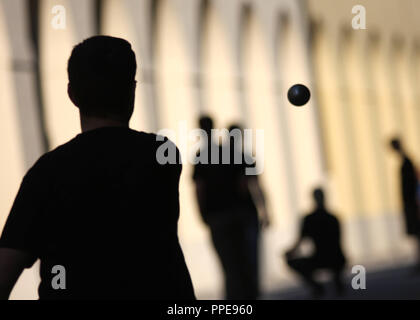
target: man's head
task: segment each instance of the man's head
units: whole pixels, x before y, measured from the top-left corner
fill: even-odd
[[[137,67],[136,62],[135,54],[131,48],[130,43],[123,39],[106,36],[95,36],[85,40],[74,47],[68,62],[68,75],[69,79],[68,90],[69,96],[73,103],[79,108],[81,115],[91,117],[109,119],[124,122],[128,122],[133,112],[136,82],[135,77]]]
[[[211,117],[207,116],[201,116],[199,120],[199,123],[200,129],[204,130],[210,138],[211,132],[211,131],[213,128],[213,121]]]
[[[319,207],[324,207],[325,203],[325,199],[324,192],[322,188],[315,188],[313,192],[313,197],[318,208]]]
[[[228,128],[229,132],[230,132],[234,130],[240,130],[241,132],[243,131],[242,127],[238,124],[232,124],[229,126],[229,130]]]
[[[391,148],[395,151],[399,153],[403,153],[403,149],[402,144],[400,140],[401,139],[396,138],[392,138],[390,142]]]

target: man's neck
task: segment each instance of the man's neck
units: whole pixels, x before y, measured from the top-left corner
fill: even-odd
[[[104,127],[129,127],[128,122],[124,122],[116,120],[103,118],[91,117],[83,115],[80,115],[80,119],[82,132],[90,131],[96,129]]]

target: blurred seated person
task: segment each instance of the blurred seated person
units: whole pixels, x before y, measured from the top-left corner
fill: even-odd
[[[338,293],[342,293],[344,288],[342,280],[342,274],[345,266],[346,260],[341,247],[340,238],[340,225],[338,219],[325,208],[324,193],[321,188],[316,188],[313,193],[316,206],[313,212],[304,217],[299,237],[296,243],[286,254],[287,264],[296,272],[300,275],[313,292],[314,299],[324,294],[324,286],[316,280],[314,275],[317,270],[326,269],[333,273],[335,286]],[[304,257],[296,255],[304,239],[310,239],[314,245],[314,254]]]

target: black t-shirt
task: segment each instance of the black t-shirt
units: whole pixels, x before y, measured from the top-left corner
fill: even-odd
[[[181,164],[159,164],[156,160],[157,147],[170,141],[157,141],[157,136],[121,127],[105,127],[79,134],[69,142],[42,156],[24,177],[0,240],[0,246],[21,250],[31,254],[34,260],[41,259],[41,283],[38,291],[41,299],[121,299],[195,299],[190,277],[177,236],[177,223],[179,216],[179,202],[178,185],[182,168]],[[52,267],[59,264],[65,268],[66,289],[54,289],[51,284],[53,278]]]
[[[420,231],[420,223],[417,200],[417,175],[416,170],[412,162],[408,157],[404,157],[403,162],[401,168],[401,189],[403,204],[406,232],[411,235],[419,235]]]
[[[412,162],[408,157],[404,157],[403,163],[401,169],[401,174],[402,196],[404,205],[410,206],[412,203],[416,204],[417,182],[417,176],[416,171]]]
[[[308,237],[313,241],[315,248],[315,257],[317,257],[333,264],[341,264],[345,262],[345,258],[341,246],[341,234],[339,221],[335,216],[322,209],[318,209],[306,216],[303,221],[301,233],[302,237]]]

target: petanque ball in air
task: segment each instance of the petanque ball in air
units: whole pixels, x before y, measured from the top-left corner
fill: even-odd
[[[310,97],[310,91],[305,85],[299,84],[295,84],[288,90],[288,94],[287,94],[289,102],[294,105],[297,106],[302,106],[306,104],[309,101]]]

